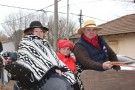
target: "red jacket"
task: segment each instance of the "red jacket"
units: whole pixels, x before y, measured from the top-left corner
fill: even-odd
[[[67,57],[63,54],[58,52],[57,55],[60,60],[67,65],[70,70],[74,73],[76,69],[75,59],[71,56],[69,57]]]

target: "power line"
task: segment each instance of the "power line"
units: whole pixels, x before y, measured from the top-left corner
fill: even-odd
[[[44,9],[53,6],[54,4],[48,5],[47,7],[44,7],[44,8],[37,10],[36,9],[30,9],[30,8],[22,8],[23,7],[9,6],[9,5],[3,5],[3,4],[0,4],[0,6],[10,7],[10,8],[19,8],[19,9],[25,9],[25,10],[33,10],[33,11],[43,11],[43,12],[51,12],[54,13],[54,12],[51,11],[46,11]],[[35,12],[34,13],[31,13],[27,15],[26,16],[20,17],[21,18],[15,19],[13,21],[16,21],[16,20],[24,18],[24,17],[26,17],[35,13]],[[58,1],[59,3],[61,0]],[[7,22],[10,22],[10,21],[7,21]],[[4,23],[1,23],[1,24],[4,24]],[[7,23],[5,22],[5,23]]]
[[[30,10],[39,11],[39,10],[27,8],[20,7],[7,5],[1,4],[0,5],[1,6],[9,7],[13,8],[17,8],[21,9]],[[52,5],[48,5],[47,7],[41,8],[43,9],[53,6],[55,4],[50,4]],[[62,0],[57,1],[60,2]],[[41,10],[41,9],[40,8],[40,10]]]
[[[12,20],[15,21],[23,18],[28,16],[34,14],[35,12],[34,13],[31,13],[27,15],[19,18],[17,19]],[[94,17],[90,17],[91,16],[81,15],[86,17],[93,18],[93,19],[101,20],[101,21],[106,21],[106,20],[102,20]],[[46,11],[44,9],[36,10],[35,11],[51,12],[51,13],[55,13],[53,11]],[[79,16],[79,14],[75,14],[75,13],[68,13],[72,15],[76,15],[76,16]],[[61,14],[68,14],[63,12],[57,12]],[[10,22],[10,21],[7,21],[7,22]],[[1,23],[1,24],[4,24],[4,23]],[[6,23],[6,22],[5,22]]]
[[[10,7],[13,8],[17,8],[21,9],[30,10],[39,11],[35,9],[33,9],[25,8],[13,6],[6,5],[0,4],[0,6]]]
[[[3,5],[3,4],[0,4],[0,6],[11,7],[11,8],[19,8],[19,9],[25,9],[25,10],[33,10],[33,11],[43,11],[43,12],[51,12],[51,13],[55,13],[53,11],[46,11],[46,10],[43,10],[54,5],[54,4],[49,5],[46,7],[38,10],[35,9],[30,9],[30,8],[16,7],[16,6]],[[35,12],[34,13],[31,13],[27,15],[26,16],[20,17],[21,18],[15,19],[13,20],[14,22],[15,20],[21,19],[35,13]],[[97,20],[105,21],[105,20],[102,20],[94,17],[86,16],[86,15],[81,15],[86,17],[93,18],[93,19],[97,19]],[[75,14],[75,13],[68,13],[73,15],[79,16],[79,14]],[[57,12],[61,14],[68,14],[63,12]],[[61,0],[58,1],[59,3]],[[10,21],[7,21],[7,22],[10,22]],[[4,23],[1,23],[1,24],[4,24]],[[6,23],[6,22],[5,22]]]
[[[93,17],[88,16],[86,15],[81,15],[89,18],[91,18],[96,19],[101,21],[105,21],[107,20],[100,19]]]

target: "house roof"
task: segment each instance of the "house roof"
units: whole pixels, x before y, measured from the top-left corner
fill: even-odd
[[[100,26],[104,28],[99,32],[99,35],[108,35],[117,34],[128,33],[135,32],[135,14],[129,14],[131,15],[127,15],[116,19],[106,23],[99,25]]]
[[[114,20],[108,22],[100,25],[99,26],[104,28],[100,31],[99,30],[99,35],[114,35],[118,34],[131,33],[135,32],[135,14],[131,14],[129,15],[123,16]],[[75,34],[69,38],[77,38],[81,36],[78,34]]]

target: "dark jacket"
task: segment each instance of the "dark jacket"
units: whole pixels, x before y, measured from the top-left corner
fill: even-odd
[[[99,43],[101,47],[101,49],[103,49],[104,45],[106,47],[107,51],[108,52],[105,52],[102,50],[101,51],[96,48],[90,44],[81,37],[77,43],[75,44],[73,52],[74,52],[77,62],[78,62],[82,69],[86,70],[87,69],[97,70],[100,71],[104,71],[103,66],[102,68],[102,63],[106,61],[118,61],[118,60],[115,53],[113,51],[101,37],[97,37],[99,38]],[[121,67],[113,66],[114,69],[119,70],[120,68]],[[80,40],[81,38],[81,42]]]
[[[3,50],[3,47],[1,41],[0,43],[0,52],[4,51]]]

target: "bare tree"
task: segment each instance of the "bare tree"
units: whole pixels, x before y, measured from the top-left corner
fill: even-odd
[[[39,21],[45,26],[49,28],[48,35],[47,33],[47,38],[50,42],[52,46],[54,42],[53,43],[54,38],[56,38],[54,34],[56,34],[52,31],[55,30],[53,26],[54,26],[54,19],[53,15],[51,15],[47,16],[47,13],[42,12],[33,14],[22,13],[21,10],[19,13],[15,14],[10,14],[7,18],[6,16],[5,23],[2,25],[4,29],[7,33],[7,34],[10,38],[10,39],[14,44],[16,51],[18,48],[18,43],[20,42],[22,35],[23,30],[28,27],[29,27],[30,22],[34,20],[38,20]],[[65,38],[67,33],[66,28],[66,19],[62,17],[60,17],[59,20],[58,24],[59,26],[58,35],[58,39],[63,39]],[[69,34],[70,35],[74,34],[75,28],[75,23],[72,21],[70,21],[69,26],[70,31]]]
[[[28,27],[29,27],[30,22],[34,20],[41,20],[41,19],[40,15],[42,15],[38,13],[32,14],[23,13],[20,11],[19,13],[15,14],[10,14],[7,18],[6,16],[5,23],[1,26],[3,27],[7,34],[10,38],[10,40],[14,43],[15,49],[16,50],[18,50],[18,45],[21,39],[23,30]]]
[[[3,42],[7,42],[8,38],[6,35],[0,35],[0,41]]]
[[[58,40],[61,39],[66,39],[67,31],[66,27],[67,29],[66,23],[66,19],[62,17],[59,17],[58,24],[58,29],[59,27],[58,34]],[[48,19],[48,25],[49,29],[48,34],[48,39],[53,46],[53,41],[55,37],[54,36],[55,33],[52,31],[55,30],[54,27],[52,27],[54,23],[54,19],[53,16],[49,16]],[[70,36],[74,34],[75,34],[76,27],[76,23],[72,21],[69,21],[69,34],[68,32],[69,36]]]

